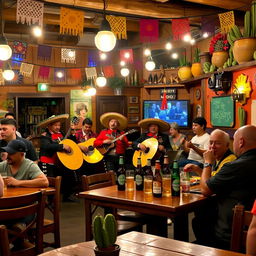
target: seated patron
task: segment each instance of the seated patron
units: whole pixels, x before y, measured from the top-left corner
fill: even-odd
[[[173,151],[182,150],[183,148],[184,142],[185,144],[186,136],[184,134],[180,133],[180,130],[178,124],[175,122],[174,122],[170,124],[169,137],[170,144]]]
[[[247,235],[246,248],[246,254],[253,256],[256,256],[256,201],[255,199],[253,207],[251,211],[251,212],[253,215],[251,223],[249,227]]]
[[[9,112],[7,113],[6,113],[4,117],[8,119],[15,119],[15,115],[13,113]],[[20,131],[19,133],[16,129],[16,135],[20,137],[22,137]]]
[[[22,141],[18,140],[11,140],[6,147],[3,147],[0,149],[8,153],[7,160],[0,163],[0,174],[7,176],[6,181],[7,186],[33,187],[48,187],[49,183],[46,177],[40,169],[37,164],[30,160],[25,157],[25,152],[27,151],[26,146]]]
[[[212,170],[212,166],[214,162],[213,154],[211,149],[204,153],[204,166],[201,177],[200,185],[202,194],[206,196],[210,196],[216,193],[217,213],[216,219],[211,219],[214,224],[213,235],[207,245],[212,246],[217,248],[228,249],[230,248],[231,231],[233,214],[233,209],[236,204],[241,204],[245,206],[245,209],[251,209],[256,196],[255,184],[256,182],[256,174],[255,170],[256,162],[256,127],[252,125],[248,125],[241,127],[235,132],[233,145],[234,149],[234,152],[238,158],[235,160],[224,165],[215,176],[211,176]]]
[[[143,141],[150,138],[156,138],[158,141],[158,150],[153,159],[152,160],[152,165],[154,164],[154,160],[159,159],[161,156],[161,160],[163,160],[163,157],[166,152],[166,151],[170,149],[170,145],[168,135],[167,135],[162,132],[168,131],[170,127],[168,123],[159,119],[151,118],[147,118],[149,119],[144,119],[140,121],[139,120],[138,126],[144,130],[147,130],[147,132],[142,134],[139,138],[132,143],[132,145],[133,149],[138,150],[142,150],[144,153],[147,149],[146,146],[142,144]]]
[[[189,163],[195,164],[199,166],[201,168],[203,168],[203,164],[204,160],[203,158],[203,154],[209,147],[209,134],[205,131],[207,123],[205,119],[202,117],[198,117],[193,120],[192,130],[196,135],[190,140],[192,141],[186,141],[184,145],[184,150],[189,153],[188,158],[184,160],[180,160],[179,162],[179,166],[182,167]]]

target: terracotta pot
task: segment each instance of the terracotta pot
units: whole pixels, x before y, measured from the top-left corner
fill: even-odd
[[[229,56],[227,51],[215,51],[217,52],[213,52],[212,58],[211,60],[212,64],[219,68],[219,67],[223,67],[224,63],[227,61],[228,57]]]
[[[192,75],[195,77],[197,77],[203,74],[201,63],[193,63],[191,69]]]
[[[113,247],[109,248],[99,249],[97,246],[94,248],[94,252],[96,256],[119,256],[120,250],[120,246],[116,244]]]
[[[182,81],[185,80],[192,78],[191,67],[185,66],[184,67],[180,67],[178,71],[178,76]]]
[[[239,39],[234,42],[233,51],[234,58],[239,64],[253,60],[253,55],[256,50],[256,38],[243,38]]]

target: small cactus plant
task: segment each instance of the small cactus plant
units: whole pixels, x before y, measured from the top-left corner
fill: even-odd
[[[193,63],[199,63],[200,61],[200,56],[199,58],[200,53],[200,49],[199,48],[195,48],[194,53]]]
[[[107,248],[114,247],[115,245],[116,240],[117,236],[117,224],[115,218],[112,214],[107,214],[104,219],[101,215],[96,215],[93,221],[93,234],[95,242],[99,250],[101,250]]]

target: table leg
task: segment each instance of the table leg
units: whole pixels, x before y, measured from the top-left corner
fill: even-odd
[[[167,222],[167,218],[165,217],[157,216],[153,216],[149,215],[148,217],[147,215],[147,220],[146,231],[149,235],[150,234],[161,236],[164,237],[168,237],[168,231]]]
[[[183,215],[176,216],[173,218],[174,226],[174,239],[176,240],[187,241],[189,240],[188,223],[188,214]]]
[[[89,202],[85,199],[84,201],[85,211],[85,241],[89,241],[92,240],[92,222],[91,207],[91,203]]]

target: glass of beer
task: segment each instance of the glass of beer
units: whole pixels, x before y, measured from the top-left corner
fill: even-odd
[[[162,177],[162,193],[163,197],[170,197],[171,195],[171,175],[169,174],[163,174]]]
[[[134,170],[126,170],[126,190],[129,191],[134,191]]]
[[[145,175],[147,176],[144,176],[144,193],[147,194],[152,194],[152,190],[153,176],[149,175]]]
[[[181,189],[183,193],[189,193],[190,191],[190,178],[189,173],[184,171],[184,170],[181,169],[180,172],[180,183]]]

